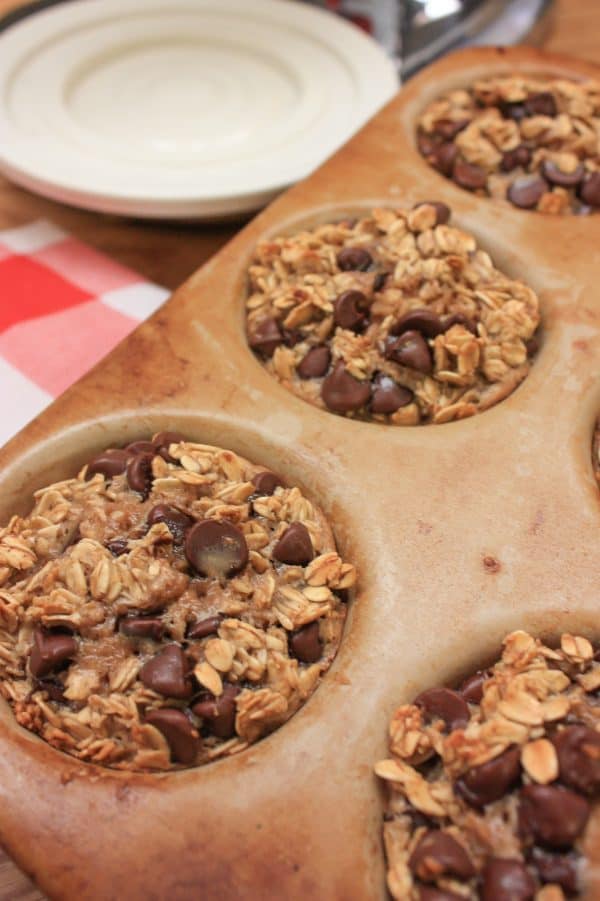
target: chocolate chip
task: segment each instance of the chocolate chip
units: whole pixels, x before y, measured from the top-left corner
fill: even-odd
[[[248,547],[243,532],[231,522],[208,519],[196,523],[187,533],[185,541],[185,556],[194,569],[205,576],[219,579],[232,576],[244,569],[248,561]]]
[[[581,793],[591,795],[600,792],[600,733],[593,729],[582,725],[573,725],[564,728],[556,733],[552,740],[557,752],[559,764],[561,781],[571,788]]]
[[[580,163],[571,173],[563,172],[555,163],[547,159],[542,162],[541,169],[541,174],[552,184],[567,187],[573,187],[579,184],[583,179],[585,172],[584,166]]]
[[[302,522],[294,522],[289,525],[273,548],[272,555],[278,561],[286,564],[304,566],[314,559],[314,551],[310,534]]]
[[[154,457],[154,453],[140,453],[129,460],[126,468],[127,482],[132,490],[140,493],[145,498],[150,492],[153,477],[152,472],[152,464]]]
[[[507,192],[507,199],[514,205],[520,208],[529,209],[536,207],[540,199],[549,189],[547,182],[536,174],[526,175],[516,178],[510,185]]]
[[[584,181],[579,190],[580,198],[587,204],[593,207],[600,207],[600,172],[597,171],[590,174]]]
[[[417,131],[417,145],[420,152],[423,156],[428,156],[434,152],[438,143],[434,137],[421,130]]]
[[[532,837],[542,844],[552,847],[561,848],[570,846],[585,828],[591,808],[585,798],[568,789],[553,785],[544,785],[530,784],[521,789],[519,800],[519,828],[525,839]]]
[[[431,373],[433,369],[433,362],[430,350],[425,340],[419,331],[410,330],[397,337],[391,337],[387,339],[384,348],[384,356],[398,364],[425,374]]]
[[[164,523],[168,528],[176,542],[181,542],[187,530],[191,527],[194,522],[193,518],[189,516],[183,511],[176,507],[165,503],[162,503],[152,507],[147,516],[147,522],[149,526],[159,523]]]
[[[63,703],[67,700],[64,695],[64,686],[60,683],[49,680],[38,679],[36,680],[35,689],[46,692],[48,698],[56,702]]]
[[[289,640],[290,650],[297,659],[305,663],[314,663],[321,658],[322,651],[322,647],[319,635],[319,626],[317,620],[307,625],[292,633]]]
[[[252,334],[249,335],[249,346],[258,353],[265,357],[271,357],[278,346],[283,343],[284,337],[279,325],[276,319],[272,317],[266,317],[258,322],[254,327]]]
[[[276,474],[270,471],[264,470],[254,475],[251,480],[252,483],[255,487],[256,493],[263,496],[272,496],[277,487],[283,487],[283,482]]]
[[[396,336],[412,330],[416,331],[428,338],[433,338],[439,334],[444,330],[441,320],[437,315],[427,308],[417,308],[407,312],[398,319],[390,329],[390,334]]]
[[[123,449],[108,449],[99,454],[95,457],[87,464],[86,475],[86,480],[98,473],[109,479],[124,472],[131,457],[130,453]]]
[[[199,737],[185,713],[179,709],[163,707],[159,709],[151,710],[146,716],[146,722],[152,725],[162,733],[170,748],[173,759],[181,763],[188,764],[194,763],[199,749]]]
[[[430,163],[443,174],[449,178],[452,174],[455,162],[458,154],[458,150],[455,144],[451,142],[446,142],[437,146],[433,151],[428,158]]]
[[[513,171],[514,169],[519,167],[526,168],[529,164],[531,160],[531,151],[524,145],[520,145],[516,148],[506,152],[503,155],[500,166],[502,170],[506,172]]]
[[[464,847],[460,844],[446,832],[439,830],[431,830],[424,834],[415,847],[409,859],[409,868],[424,882],[433,882],[443,875],[455,876],[461,879],[470,879],[475,873],[475,869]]]
[[[297,372],[300,378],[304,379],[313,378],[319,378],[325,375],[329,368],[331,360],[331,353],[328,347],[323,345],[311,348],[297,366]]]
[[[369,304],[366,296],[363,292],[355,290],[348,290],[339,295],[335,301],[334,306],[334,320],[336,325],[344,329],[359,331],[366,322]]]
[[[462,187],[474,191],[480,189],[485,188],[487,183],[487,173],[479,166],[471,164],[460,158],[457,158],[452,169],[452,177],[455,182]]]
[[[380,372],[375,378],[372,384],[372,389],[370,407],[372,413],[377,414],[391,414],[395,412],[400,408],[407,405],[412,402],[414,397],[413,392],[409,389],[399,385],[390,377]]]
[[[566,855],[552,854],[542,849],[534,847],[531,853],[531,863],[542,883],[550,883],[560,885],[567,894],[572,895],[577,894],[578,888],[577,858],[573,855]]]
[[[421,886],[418,888],[419,894],[419,901],[464,901],[464,895],[458,895],[452,892],[432,886]]]
[[[455,789],[471,806],[482,807],[502,797],[518,781],[521,772],[520,763],[520,750],[516,747],[511,747],[501,754],[485,763],[470,769],[456,781]]]
[[[235,736],[235,728],[236,706],[235,699],[241,690],[237,687],[226,683],[220,696],[203,699],[193,705],[192,712],[203,720],[213,734],[222,739],[227,739]]]
[[[70,635],[49,632],[41,628],[36,628],[33,637],[33,643],[30,653],[29,668],[33,677],[42,678],[76,656],[78,647],[76,639]]]
[[[187,638],[194,640],[200,639],[212,634],[216,634],[222,620],[220,616],[216,615],[204,619],[190,626],[187,632]]]
[[[120,622],[119,627],[120,632],[128,637],[139,638],[150,638],[158,641],[161,639],[164,631],[164,623],[159,617],[141,616],[124,617]]]
[[[464,118],[459,120],[445,119],[440,119],[435,122],[435,133],[446,140],[451,140],[455,138],[457,134],[461,132],[472,121],[468,118]]]
[[[343,271],[366,271],[371,265],[373,261],[371,254],[365,249],[361,247],[344,247],[337,253],[337,263],[339,268]]]
[[[538,352],[540,344],[538,335],[534,335],[525,342],[526,351],[529,357],[533,356]]]
[[[462,313],[455,313],[444,318],[443,323],[443,331],[446,332],[455,324],[460,324],[474,335],[477,336],[478,332],[476,324],[470,319]]]
[[[376,275],[373,282],[373,292],[377,293],[383,289],[390,274],[389,272],[380,271]]]
[[[442,719],[449,731],[465,727],[469,720],[469,712],[468,705],[460,694],[448,688],[442,687],[427,690],[418,695],[414,700],[414,704],[422,709],[430,720]]]
[[[126,446],[125,450],[131,454],[147,453],[156,454],[156,448],[153,442],[147,441],[136,441]]]
[[[476,704],[480,704],[483,698],[483,687],[488,677],[486,671],[478,671],[465,679],[461,685],[459,690],[464,699],[469,703]]]
[[[105,546],[108,549],[112,555],[116,557],[120,556],[128,551],[128,540],[124,538],[118,538],[107,542]]]
[[[185,436],[178,432],[174,431],[164,431],[155,435],[152,441],[156,451],[166,462],[175,462],[174,458],[169,455],[168,450],[171,444],[178,444],[186,440]]]
[[[536,890],[536,884],[531,874],[523,863],[515,859],[492,858],[486,864],[483,872],[482,897],[483,901],[529,901],[534,898]]]
[[[355,379],[346,369],[341,359],[332,371],[324,380],[321,387],[321,395],[327,407],[336,412],[348,412],[357,410],[366,405],[370,397],[370,383]]]
[[[190,681],[186,678],[189,670],[188,662],[181,648],[175,644],[170,644],[144,664],[139,673],[139,677],[145,686],[164,696],[183,699],[191,696],[192,690]]]
[[[451,209],[445,203],[437,201],[424,201],[415,205],[414,210],[425,205],[434,207],[436,211],[436,220],[435,225],[446,224],[449,220],[451,216]]]
[[[540,92],[529,97],[525,102],[525,109],[528,115],[541,115],[551,117],[557,116],[557,106],[552,92]]]
[[[519,122],[528,115],[524,102],[516,102],[500,101],[498,106],[504,118],[512,119],[514,121]]]

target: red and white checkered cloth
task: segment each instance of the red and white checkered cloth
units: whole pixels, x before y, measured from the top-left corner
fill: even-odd
[[[145,281],[140,275],[110,259],[48,222],[40,221],[0,233],[0,446],[58,395],[90,368],[166,299],[169,293],[166,289]]]

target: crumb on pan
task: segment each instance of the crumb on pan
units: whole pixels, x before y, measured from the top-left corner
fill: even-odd
[[[344,622],[346,593],[355,583],[355,568],[340,558],[324,515],[295,487],[286,487],[278,476],[224,449],[187,441],[177,433],[160,433],[151,440],[105,451],[90,460],[77,477],[38,490],[29,516],[15,516],[0,532],[0,690],[12,707],[18,722],[57,748],[83,760],[123,769],[152,770],[199,764],[238,752],[285,722],[310,696],[337,652]]]
[[[526,377],[536,350],[540,313],[538,297],[529,286],[500,272],[473,236],[449,224],[450,210],[443,203],[429,201],[409,210],[376,209],[363,218],[348,219],[260,242],[249,269],[249,289],[246,303],[248,342],[270,374],[290,391],[318,407],[350,417],[396,425],[444,423],[478,413],[501,401]]]
[[[389,757],[376,763],[375,772],[388,786],[384,828],[388,886],[393,897],[405,901],[445,901],[483,898],[487,901],[558,901],[579,895],[585,886],[586,862],[583,845],[593,801],[600,795],[600,709],[596,697],[600,684],[599,653],[586,638],[564,633],[556,649],[520,630],[505,637],[501,657],[490,667],[468,677],[456,691],[445,687],[428,689],[393,713],[389,729]]]

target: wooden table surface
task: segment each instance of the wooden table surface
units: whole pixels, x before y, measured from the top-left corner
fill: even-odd
[[[211,256],[236,232],[241,223],[233,223],[186,226],[134,221],[76,210],[36,196],[10,183],[0,176],[0,229],[13,227],[41,218],[48,219],[151,280],[173,289]],[[555,8],[544,30],[542,43],[547,49],[600,63],[600,0],[555,0]],[[0,850],[0,901],[36,901],[42,897],[26,878]],[[23,0],[0,0],[0,16],[22,4]]]

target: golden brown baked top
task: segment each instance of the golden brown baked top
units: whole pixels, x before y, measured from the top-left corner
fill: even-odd
[[[432,102],[419,117],[417,139],[419,148],[430,164],[461,187],[479,194],[508,200],[516,207],[548,213],[588,213],[600,207],[600,83],[592,80],[577,82],[565,79],[513,75],[481,80],[469,88],[453,90]]]
[[[325,516],[295,487],[286,487],[279,477],[227,450],[187,441],[176,433],[160,433],[151,440],[105,451],[90,461],[76,477],[38,490],[29,516],[13,518],[0,533],[0,690],[13,708],[18,722],[58,748],[81,759],[123,769],[166,769],[172,766],[200,764],[239,751],[285,722],[310,696],[337,652],[345,617],[345,592],[355,584],[355,568],[340,559]]]
[[[249,295],[247,299],[248,342],[272,376],[288,389],[318,407],[348,416],[396,425],[449,422],[485,410],[509,394],[527,375],[536,346],[534,336],[540,320],[539,301],[532,288],[501,273],[471,235],[449,224],[450,210],[442,203],[423,203],[411,210],[374,209],[371,214],[264,241],[258,245],[249,272]]]
[[[500,659],[491,667],[469,677],[456,692],[448,688],[429,689],[395,711],[390,724],[390,758],[376,763],[375,772],[387,783],[388,795],[384,829],[389,889],[395,899],[427,901],[483,898],[487,901],[556,901],[579,894],[585,882],[585,857],[581,853],[592,800],[600,795],[600,709],[595,695],[600,687],[600,664],[589,640],[564,633],[557,650],[519,630],[506,637]]]

